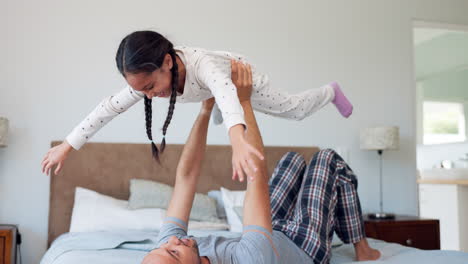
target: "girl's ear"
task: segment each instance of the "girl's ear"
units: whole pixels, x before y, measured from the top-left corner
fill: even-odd
[[[173,66],[173,62],[174,63],[170,54],[168,52],[165,56],[164,61],[164,65],[166,65],[167,66],[169,70],[171,70]]]

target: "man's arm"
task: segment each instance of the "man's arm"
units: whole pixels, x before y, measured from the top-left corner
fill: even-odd
[[[268,176],[265,160],[260,160],[256,157],[253,157],[257,172],[249,171],[253,174],[254,180],[247,183],[247,190],[244,202],[243,215],[243,222],[244,226],[253,225],[261,226],[270,232],[272,232],[271,216],[271,209],[269,193]],[[264,155],[264,148],[260,133],[258,128],[250,101],[242,103],[244,110],[247,127],[247,133],[246,137],[248,142],[250,143]]]
[[[214,103],[214,99],[213,98],[203,102],[202,108],[193,126],[184,148],[177,167],[175,186],[167,212],[167,217],[175,217],[187,223],[188,222],[195,194],[197,182],[200,174],[201,166],[204,157],[206,146],[206,141],[209,122],[211,113]]]
[[[247,186],[247,190],[244,202],[243,215],[243,226],[256,225],[264,228],[272,233],[271,215],[267,169],[265,160],[261,160],[256,156],[252,155],[252,160],[246,161],[254,164],[255,170],[250,170],[246,171],[248,178],[253,177],[253,180],[248,180]],[[237,87],[239,99],[243,108],[246,125],[246,141],[251,144],[264,155],[264,148],[262,140],[250,100],[252,85],[252,74],[250,66],[245,66],[236,62],[232,62],[233,74],[233,80]]]

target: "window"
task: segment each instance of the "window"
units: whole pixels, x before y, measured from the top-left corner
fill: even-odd
[[[462,103],[446,102],[439,102],[425,101],[423,105],[423,112],[424,117],[423,121],[424,131],[424,144],[436,144],[458,142],[462,142],[466,140],[464,106]]]

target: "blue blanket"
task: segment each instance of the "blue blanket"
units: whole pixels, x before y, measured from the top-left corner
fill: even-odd
[[[148,251],[154,248],[157,235],[157,232],[129,231],[120,231],[118,232],[67,233],[61,236],[54,242],[41,261],[41,264],[78,264],[87,263],[91,264],[95,263],[104,264],[110,263],[117,264],[139,264]],[[369,244],[374,248],[378,249],[382,253],[382,257],[379,261],[365,262],[378,264],[383,263],[389,264],[398,263],[456,264],[464,264],[468,263],[468,253],[464,253],[455,251],[433,250],[426,251],[402,246],[397,244],[384,242],[379,240],[369,239]],[[363,263],[361,262],[354,262],[354,251],[352,245],[343,245],[333,249],[331,262],[332,264],[355,263]],[[189,234],[196,236],[219,235],[229,237],[239,236],[241,234],[222,231],[198,231],[194,230]]]

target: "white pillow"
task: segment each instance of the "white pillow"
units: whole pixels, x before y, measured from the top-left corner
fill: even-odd
[[[191,230],[206,230],[221,231],[225,231],[229,230],[229,225],[226,221],[220,222],[212,222],[194,221],[189,221],[188,225],[188,229]]]
[[[232,191],[221,187],[221,193],[227,217],[227,220],[230,226],[230,232],[243,232],[242,216],[238,212],[242,211],[246,191]]]
[[[116,199],[112,197],[104,195],[88,189],[77,187],[75,194],[75,199],[70,228],[70,232],[82,232],[105,231],[129,229],[136,230],[159,230],[163,222],[165,215],[165,210],[158,208],[149,208],[134,210],[128,209],[128,201]]]
[[[85,188],[77,187],[75,193],[75,199],[70,228],[70,232],[116,231],[121,230],[159,230],[163,223],[166,213],[166,209],[156,208],[146,208],[133,210],[129,208],[128,201],[116,199]],[[188,225],[190,229],[207,230],[226,230],[230,227],[225,221],[212,223],[212,222],[189,221]]]
[[[167,209],[171,199],[174,187],[154,181],[141,179],[130,179],[130,191],[129,206],[131,209],[152,208],[158,208]],[[223,222],[218,218],[216,200],[205,194],[196,193],[193,202],[192,209],[190,215],[190,220],[213,222]]]
[[[216,200],[216,206],[217,214],[220,219],[227,219],[223,201],[222,198],[221,191],[219,190],[212,190],[207,193],[207,195],[210,197]]]

